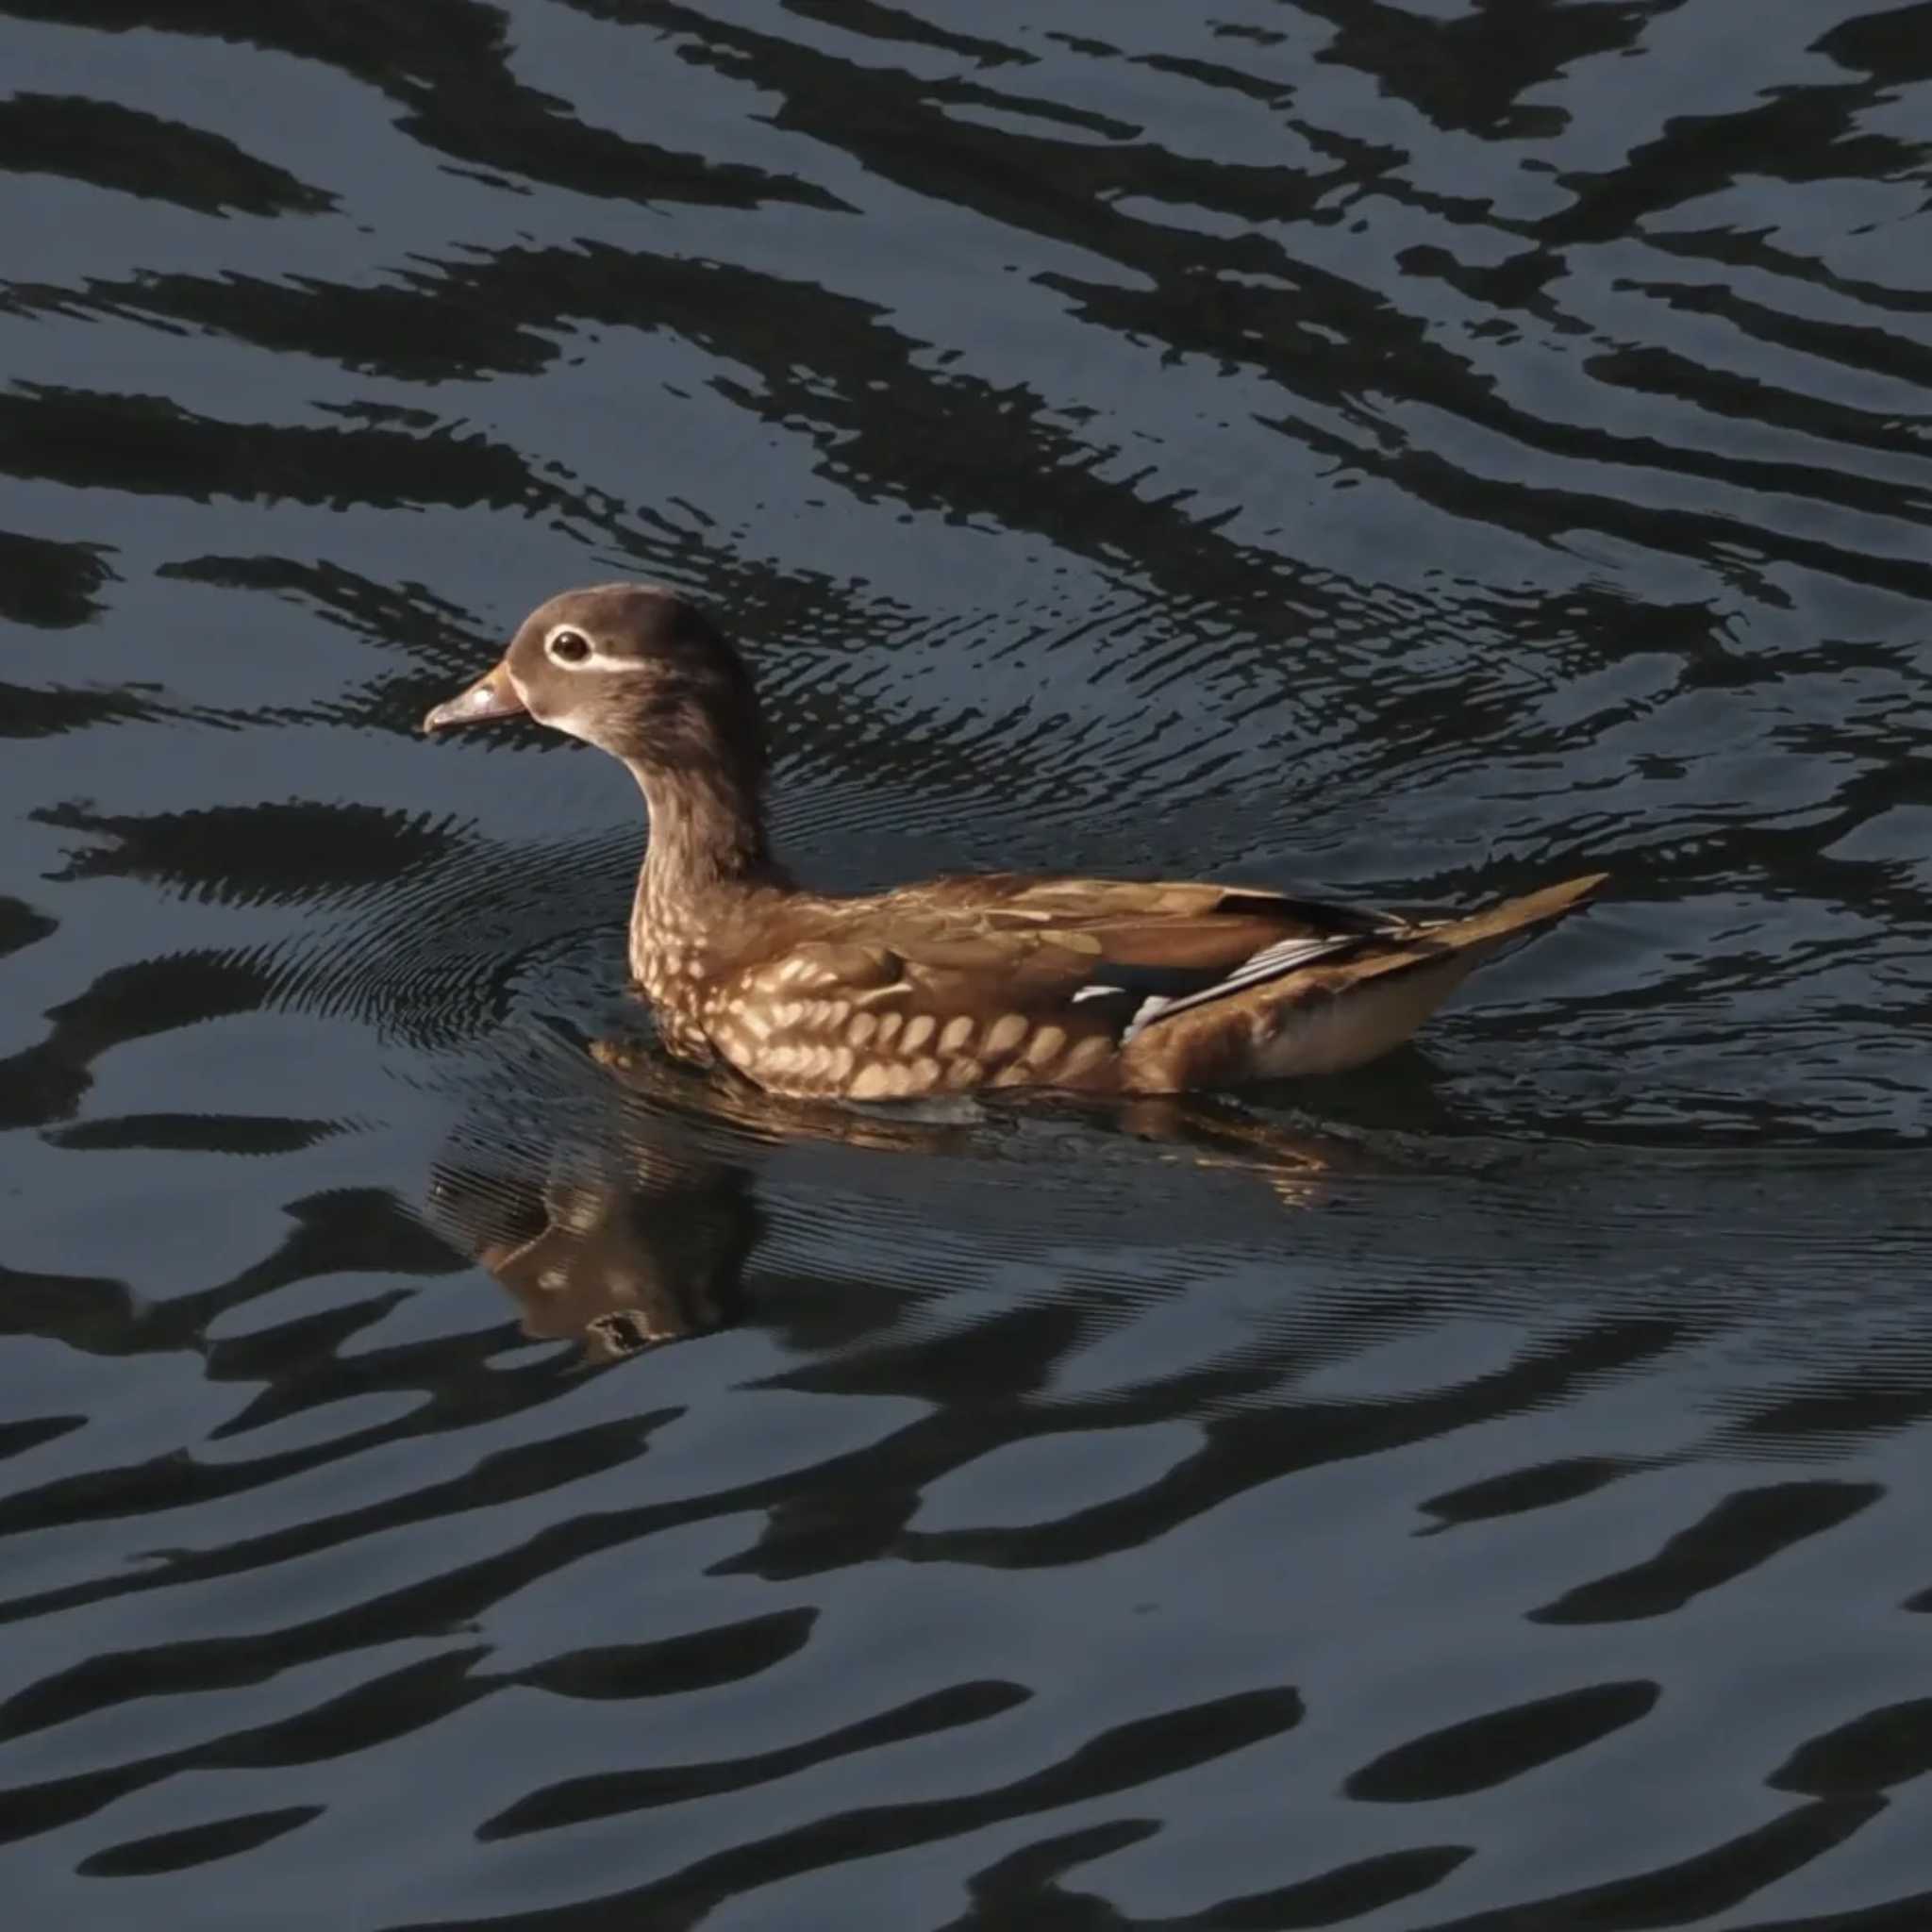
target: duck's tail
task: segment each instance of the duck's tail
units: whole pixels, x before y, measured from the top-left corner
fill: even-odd
[[[1123,1085],[1141,1091],[1177,1091],[1183,1088],[1326,1074],[1363,1065],[1407,1041],[1473,970],[1511,942],[1552,925],[1601,891],[1608,875],[1596,873],[1503,902],[1477,913],[1368,939],[1345,958],[1306,965],[1154,1023],[1134,1038],[1122,1056]]]

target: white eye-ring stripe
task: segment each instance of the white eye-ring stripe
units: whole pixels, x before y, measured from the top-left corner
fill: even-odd
[[[620,662],[600,651],[595,641],[580,625],[564,621],[552,627],[546,634],[544,641],[545,654],[555,661],[573,669],[594,668],[620,668]],[[565,632],[576,634],[590,646],[589,654],[583,658],[561,658],[556,657],[553,647],[558,637]]]

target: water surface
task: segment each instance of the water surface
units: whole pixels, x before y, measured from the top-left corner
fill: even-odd
[[[1932,1921],[1931,1343],[1926,1320],[1932,922],[1932,7],[1861,0],[527,0],[233,8],[200,0],[0,0],[0,1843],[20,1923],[211,1928],[591,1927],[1763,1928],[1911,1932]],[[621,926],[642,828],[620,770],[525,727],[425,745],[413,727],[556,589],[623,575],[675,583],[720,611],[758,670],[777,728],[779,837],[799,871],[841,888],[985,863],[1273,881],[1426,910],[1605,867],[1607,901],[1481,976],[1415,1049],[1351,1078],[1150,1121],[1056,1108],[957,1125],[787,1122],[641,1052],[620,1080],[585,1048],[625,1025]]]

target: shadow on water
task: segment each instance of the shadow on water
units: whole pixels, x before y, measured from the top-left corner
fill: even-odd
[[[1932,1582],[1921,1539],[1932,1383],[1925,1328],[1932,287],[1924,274],[1932,8],[1913,0],[1233,0],[1208,11],[1092,0],[429,0],[412,8],[176,0],[0,0],[0,173],[8,187],[0,408],[0,1838],[21,1922],[235,1927],[468,1925],[1527,1928],[1679,1924],[1916,1932],[1932,1915],[1921,1809]],[[777,1110],[632,1046],[604,1060],[640,828],[623,774],[534,732],[427,749],[414,726],[550,591],[621,574],[665,578],[721,610],[757,666],[777,737],[779,837],[802,874],[838,889],[988,864],[1259,881],[1428,910],[1601,867],[1615,894],[1476,980],[1410,1052],[1343,1081],[1151,1112],[1019,1108],[954,1122]]]

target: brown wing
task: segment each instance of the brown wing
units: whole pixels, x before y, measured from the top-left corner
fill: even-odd
[[[1194,882],[1141,882],[994,874],[943,878],[919,890],[918,898],[934,914],[964,915],[990,928],[1085,935],[1099,941],[1101,958],[1110,963],[1190,971],[1227,970],[1286,941],[1406,933],[1409,923],[1376,910],[1326,904],[1256,889]]]
[[[1117,1048],[1150,1002],[1171,1005],[1206,995],[1284,941],[1320,957],[1355,944],[1361,932],[1385,929],[1378,918],[1215,886],[994,876],[942,880],[836,908],[831,935],[799,942],[746,970],[729,989],[714,1029],[722,1052],[758,1083],[779,1092],[891,1098],[1030,1084],[1105,1089],[1114,1082]]]

